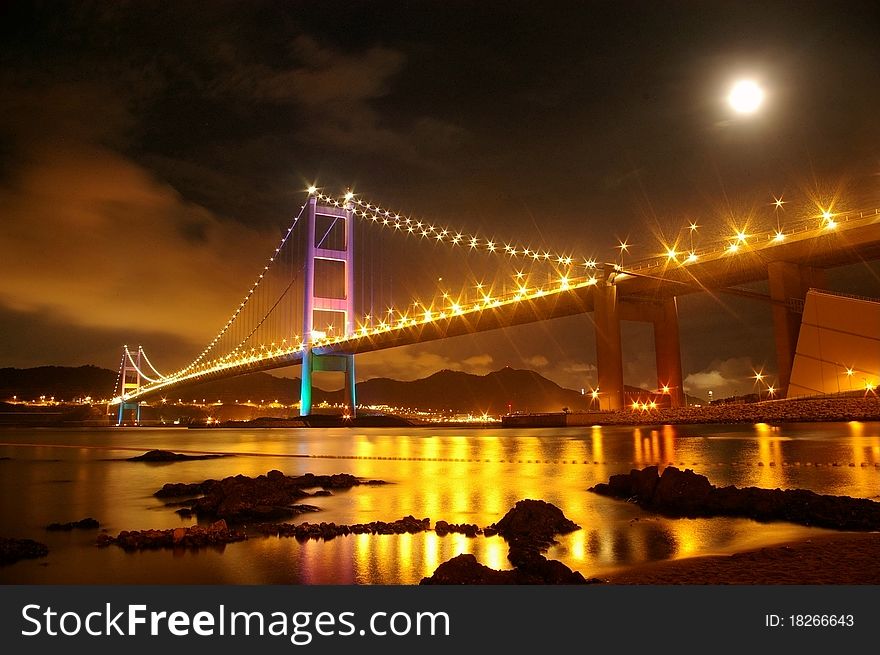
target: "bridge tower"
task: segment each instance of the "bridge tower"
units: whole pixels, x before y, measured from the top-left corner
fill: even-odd
[[[136,359],[133,362],[131,354],[126,344],[123,348],[122,366],[120,376],[120,383],[119,394],[122,399],[128,392],[136,392],[140,389],[142,377],[140,372],[142,355],[142,348],[138,348]],[[129,403],[122,400],[119,405],[117,420],[117,426],[124,425],[125,413],[128,411],[134,411],[134,425],[140,425],[140,402]]]
[[[322,354],[312,346],[313,342],[328,336],[349,336],[355,333],[354,314],[354,222],[352,207],[348,202],[342,207],[317,204],[317,196],[313,195],[308,199],[304,292],[303,352],[301,382],[300,416],[309,416],[312,411],[312,376],[315,371],[337,371],[345,374],[345,396],[351,418],[355,416],[356,405],[354,354]]]

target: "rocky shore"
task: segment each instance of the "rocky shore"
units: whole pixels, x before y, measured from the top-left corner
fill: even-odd
[[[624,474],[611,476],[608,483],[600,483],[589,490],[595,493],[634,502],[644,509],[672,517],[705,517],[724,516],[749,518],[759,521],[785,521],[804,525],[852,531],[880,531],[880,503],[865,499],[857,499],[846,496],[819,495],[812,491],[799,489],[791,490],[726,487],[721,488],[713,486],[706,477],[695,473],[689,469],[682,471],[674,467],[666,467],[661,476],[656,465]]]
[[[185,516],[195,515],[201,519],[215,520],[222,519],[232,523],[257,522],[288,518],[317,509],[312,506],[294,504],[297,500],[308,497],[331,495],[331,490],[349,489],[361,485],[380,485],[386,482],[378,480],[362,480],[350,474],[286,476],[281,471],[274,470],[254,478],[242,475],[228,477],[218,481],[211,479],[198,483],[168,483],[153,494],[158,498],[179,498],[192,497],[190,502],[174,502],[170,504],[183,507],[177,512]],[[311,488],[319,488],[314,492],[304,491]]]
[[[792,399],[736,404],[718,404],[659,409],[644,411],[630,408],[597,414],[596,424],[626,425],[653,424],[683,424],[762,423],[869,421],[880,420],[880,397],[870,395],[866,397],[844,397],[805,399]]]
[[[299,524],[281,523],[264,523],[250,526],[251,529],[263,534],[286,537],[294,537],[300,540],[314,539],[329,540],[339,536],[343,536],[351,534],[369,534],[386,535],[407,533],[413,534],[430,530],[430,518],[416,519],[411,515],[392,522],[377,521],[364,524],[356,524],[348,525],[322,522],[311,524],[307,522]]]
[[[218,545],[222,545],[247,539],[245,532],[229,529],[225,521],[220,520],[208,526],[201,526],[197,525],[166,530],[122,531],[115,537],[108,534],[99,535],[95,543],[100,547],[106,547],[112,545],[116,545],[128,551],[164,548],[197,548]]]

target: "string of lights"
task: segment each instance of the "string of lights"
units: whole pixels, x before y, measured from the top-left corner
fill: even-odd
[[[168,376],[164,375],[158,371],[148,358],[146,353],[140,345],[139,350],[140,354],[146,363],[150,368],[155,375],[162,379],[166,379]]]
[[[195,368],[202,361],[234,323],[259,287],[281,250],[285,245],[302,216],[305,206],[304,204],[290,226],[284,234],[280,242],[257,277],[239,305],[233,312],[231,316],[216,335],[193,361],[174,375],[182,374]]]
[[[503,241],[482,237],[474,233],[454,230],[450,228],[436,225],[391,211],[379,205],[358,198],[351,192],[347,192],[342,200],[329,196],[310,186],[309,190],[320,200],[337,207],[349,205],[355,215],[375,225],[386,228],[393,232],[428,240],[466,251],[503,255],[569,266],[576,262],[573,256]],[[584,258],[583,265],[588,268],[596,268],[596,260]]]

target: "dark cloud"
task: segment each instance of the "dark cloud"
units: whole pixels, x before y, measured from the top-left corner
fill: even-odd
[[[0,24],[0,259],[4,278],[0,294],[4,323],[6,343],[30,344],[26,332],[57,335],[52,347],[2,354],[20,365],[45,361],[79,363],[87,353],[106,365],[115,364],[117,344],[142,335],[156,342],[175,365],[197,349],[221,326],[303,199],[302,189],[313,180],[339,191],[349,185],[396,210],[507,240],[608,259],[616,236],[630,235],[635,256],[646,256],[695,216],[705,236],[749,215],[764,221],[772,192],[792,199],[836,194],[851,205],[880,202],[876,74],[880,63],[875,2],[823,3],[559,3],[552,8],[534,3],[267,2],[6,3]],[[595,381],[594,342],[589,318],[576,318],[364,357],[360,374],[420,375],[442,367],[478,372],[505,365],[534,368],[575,389]],[[681,299],[684,370],[693,384],[733,379],[749,364],[773,366],[769,308],[725,297],[694,296]],[[463,288],[491,276],[494,263],[454,257],[443,260],[407,240],[374,253],[403,303],[443,286]],[[745,74],[758,76],[768,88],[767,111],[751,122],[731,119],[722,99],[730,79]],[[626,329],[628,383],[650,386],[654,372],[651,335],[638,327]],[[859,265],[832,279],[842,288],[877,296],[877,265]],[[108,353],[101,359],[85,332],[106,336]]]

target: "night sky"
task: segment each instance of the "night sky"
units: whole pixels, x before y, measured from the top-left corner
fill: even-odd
[[[142,344],[160,370],[187,364],[222,325],[302,202],[310,182],[338,195],[348,187],[386,206],[450,226],[608,260],[619,237],[630,239],[634,258],[660,252],[656,234],[671,234],[694,219],[708,231],[750,214],[773,217],[772,199],[782,194],[792,212],[811,199],[859,209],[880,207],[880,3],[869,2],[444,2],[190,2],[2,3],[0,19],[0,366],[96,364],[116,368],[122,343]],[[531,368],[576,389],[595,382],[595,347],[588,316],[358,357],[359,376],[420,377],[445,367],[483,373],[508,365]],[[752,368],[775,369],[768,307],[743,298],[701,296],[680,299],[685,385],[697,394],[749,392]],[[648,327],[624,325],[626,383],[653,387],[653,351]],[[832,288],[879,296],[880,268],[875,262],[834,271]],[[735,116],[725,99],[732,82],[744,77],[758,81],[768,94],[759,113]]]

